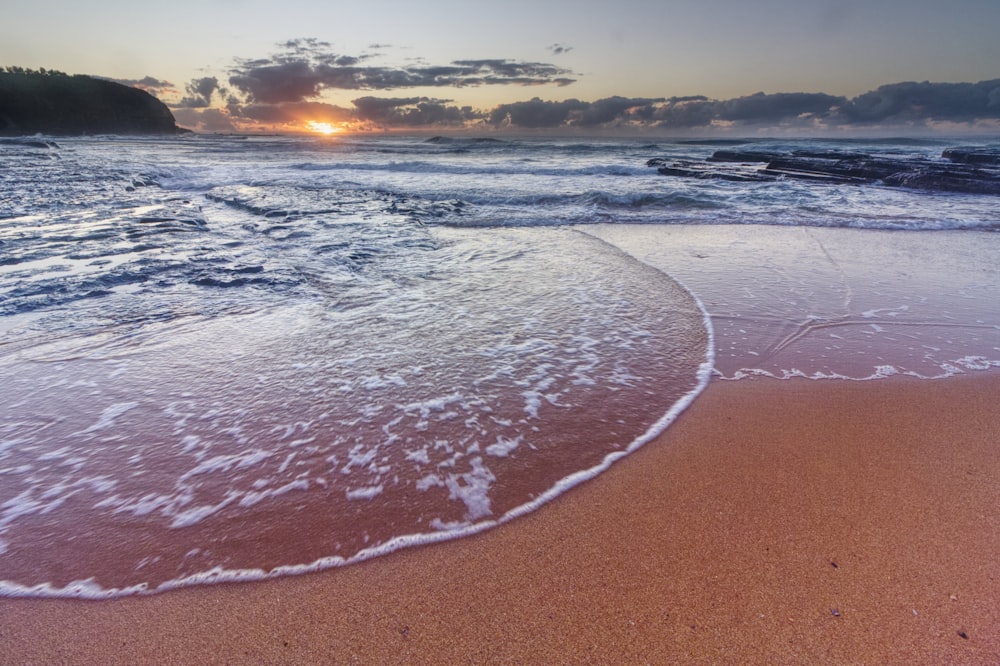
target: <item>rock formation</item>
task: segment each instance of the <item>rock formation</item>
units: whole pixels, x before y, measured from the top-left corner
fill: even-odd
[[[984,148],[953,148],[944,151],[940,159],[902,158],[843,151],[799,151],[788,153],[728,150],[719,150],[704,161],[651,159],[646,165],[658,168],[658,172],[668,176],[739,181],[767,181],[782,178],[801,179],[840,184],[867,184],[975,194],[1000,194],[1000,150]]]
[[[175,134],[186,131],[177,127],[170,111],[164,104],[145,91],[105,80],[79,75],[70,76],[58,73],[0,71],[0,135],[12,136],[37,134],[58,135],[123,134]]]

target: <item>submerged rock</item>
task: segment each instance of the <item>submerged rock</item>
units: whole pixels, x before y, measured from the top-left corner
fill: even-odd
[[[959,147],[945,150],[941,156],[953,162],[967,164],[1000,165],[1000,149],[970,148],[966,148]]]
[[[707,162],[725,162],[748,163],[768,162],[771,160],[782,156],[782,153],[772,152],[746,151],[730,150],[716,150],[711,157],[707,158]]]
[[[0,144],[21,146],[31,148],[37,148],[46,150],[57,149],[61,147],[54,141],[37,138],[8,138],[6,139],[0,139]]]

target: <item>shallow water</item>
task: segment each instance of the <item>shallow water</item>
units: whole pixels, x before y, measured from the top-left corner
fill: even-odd
[[[805,227],[795,228],[733,226],[699,227],[598,225],[586,227],[586,232],[606,240],[652,266],[665,270],[700,297],[710,316],[715,336],[715,375],[726,380],[755,376],[866,380],[902,375],[931,379],[1000,367],[1000,239],[995,232],[943,231],[921,233]]]
[[[251,579],[319,569],[390,552],[396,548],[469,534],[523,514],[596,473],[664,429],[714,374],[729,379],[758,375],[867,379],[898,373],[937,377],[996,366],[1000,361],[995,232],[1000,219],[994,199],[870,188],[829,188],[810,183],[750,184],[669,180],[644,165],[650,157],[709,154],[711,147],[630,141],[439,141],[393,138],[322,141],[307,139],[190,137],[182,140],[68,139],[51,148],[0,144],[0,544],[0,594],[101,597],[224,580]],[[941,144],[919,143],[871,148],[937,154]],[[896,228],[952,231],[889,232]]]
[[[707,372],[708,333],[702,311],[692,297],[663,274],[573,230],[504,230],[485,242],[476,231],[436,230],[434,266],[418,277],[412,275],[380,299],[338,307],[325,298],[297,298],[278,303],[127,323],[89,321],[78,333],[45,336],[39,330],[13,332],[12,350],[1,359],[9,381],[0,388],[3,476],[1,561],[8,593],[95,596],[164,588],[200,581],[258,577],[337,565],[416,543],[469,533],[517,514],[589,476],[665,425],[663,418],[698,392]],[[100,298],[102,311],[136,311],[141,294],[126,293]]]

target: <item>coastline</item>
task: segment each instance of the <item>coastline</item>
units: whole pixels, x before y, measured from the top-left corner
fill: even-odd
[[[1000,424],[994,412],[1000,393],[1000,373],[990,370],[930,382],[900,377],[868,382],[755,379],[712,382],[667,431],[603,473],[529,515],[473,537],[404,551],[342,569],[257,583],[195,587],[152,596],[96,602],[49,599],[0,599],[0,637],[5,663],[611,663],[886,663],[989,663],[1000,658],[1000,563],[989,554],[1000,552]]]

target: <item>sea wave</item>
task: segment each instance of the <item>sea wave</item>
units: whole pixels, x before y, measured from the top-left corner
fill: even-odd
[[[441,229],[428,235],[431,244],[381,253],[377,230],[369,239],[373,255],[337,283],[336,263],[317,271],[316,279],[330,281],[310,296],[274,293],[266,306],[250,285],[177,284],[145,289],[139,300],[112,293],[98,310],[76,302],[65,316],[93,320],[90,326],[72,331],[56,321],[37,322],[16,353],[0,354],[11,381],[0,389],[8,484],[0,499],[3,594],[92,598],[158,591],[189,584],[261,578],[359,561],[409,545],[469,535],[521,515],[596,474],[665,428],[707,383],[712,351],[706,316],[696,300],[670,279],[594,239],[570,231],[542,229],[481,233]],[[163,293],[239,303],[244,310],[131,322],[131,328],[103,325],[99,315],[129,307],[152,314]],[[38,539],[62,556],[50,569],[29,554]],[[353,290],[367,299],[358,308],[330,308],[330,300]],[[315,246],[297,240],[289,258],[297,265]],[[125,538],[135,526],[142,538]]]

